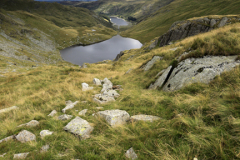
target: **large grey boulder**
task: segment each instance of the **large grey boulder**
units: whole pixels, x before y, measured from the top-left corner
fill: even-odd
[[[172,67],[173,66],[169,66],[164,72],[155,82],[155,83],[150,85],[149,88],[150,89],[157,89],[158,87],[162,87],[162,86],[166,79]]]
[[[20,132],[15,138],[19,141],[23,143],[25,143],[31,141],[36,141],[36,136],[32,133],[26,130],[24,130]]]
[[[22,126],[31,127],[35,127],[39,125],[39,122],[36,120],[31,120],[30,122],[23,124],[22,124],[17,127],[24,127]]]
[[[9,136],[1,140],[0,139],[0,143],[5,142],[6,142],[15,138],[15,135],[11,135],[13,136]]]
[[[94,78],[93,81],[94,84],[97,85],[102,85],[100,80],[96,78]]]
[[[73,108],[74,108],[74,106],[80,101],[77,101],[73,103],[71,101],[67,101],[66,104],[67,106],[63,109],[62,110],[63,113],[67,112],[65,111]]]
[[[30,152],[28,152],[24,153],[14,154],[13,160],[14,159],[25,159],[29,153]]]
[[[138,157],[133,148],[131,147],[130,149],[126,151],[125,156],[130,159],[133,160],[137,159]]]
[[[90,133],[92,132],[94,128],[85,120],[79,117],[76,117],[76,118],[69,122],[64,128],[64,130],[68,131],[73,134],[80,136],[81,139],[85,139],[90,137]]]
[[[180,62],[177,67],[173,70],[166,84],[164,85],[163,90],[166,91],[172,91],[180,89],[185,86],[194,83],[203,83],[207,84],[217,76],[226,71],[230,71],[231,70],[235,67],[240,64],[240,61],[236,61],[237,56],[206,56],[202,58],[190,58]]]
[[[5,113],[13,110],[20,109],[16,106],[12,106],[14,107],[5,108],[0,110],[0,114],[3,113]]]
[[[122,125],[126,123],[130,118],[130,116],[127,112],[123,110],[118,110],[119,109],[115,110],[108,110],[96,112],[98,113],[96,115],[100,117],[105,119],[109,125],[111,125],[113,127],[120,125]]]
[[[163,57],[158,56],[154,56],[149,62],[148,61],[146,65],[144,65],[143,70],[146,71],[150,70],[156,62],[162,59]]]
[[[137,115],[131,116],[130,120],[133,121],[139,121],[152,122],[158,120],[162,119],[161,118],[156,116],[149,115],[145,115],[141,114],[142,115]]]
[[[94,88],[92,87],[88,87],[90,86],[86,83],[82,83],[82,91],[86,91],[91,90]]]

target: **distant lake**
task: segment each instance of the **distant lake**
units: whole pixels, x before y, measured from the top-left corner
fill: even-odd
[[[116,17],[110,17],[111,22],[118,26],[127,26],[129,23],[123,19]]]
[[[74,64],[81,65],[84,63],[94,63],[105,60],[113,60],[121,51],[133,49],[141,48],[142,44],[137,40],[130,38],[126,38],[122,37],[119,35],[117,35],[108,40],[98,43],[86,46],[76,46],[67,48],[60,51],[62,58],[66,61],[70,62]]]

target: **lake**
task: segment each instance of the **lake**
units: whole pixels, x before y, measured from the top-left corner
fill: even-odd
[[[123,19],[116,17],[110,17],[111,22],[115,25],[120,26],[125,26],[129,25],[129,23]]]
[[[117,35],[113,37],[112,38],[102,42],[86,46],[75,46],[64,49],[60,51],[61,55],[64,60],[72,63],[77,65],[81,65],[84,63],[94,63],[105,60],[113,60],[121,51],[141,48],[142,44],[137,40],[130,38],[121,37],[120,35]],[[119,26],[126,25],[126,21],[122,19],[114,17],[111,17],[111,21],[117,25]]]

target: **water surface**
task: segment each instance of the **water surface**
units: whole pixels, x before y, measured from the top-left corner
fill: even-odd
[[[129,23],[123,19],[116,17],[110,17],[111,22],[118,26],[127,26]]]
[[[113,60],[116,56],[118,54],[122,51],[126,50],[133,49],[141,48],[142,44],[137,40],[130,38],[126,38],[122,37],[119,35],[117,35],[108,40],[98,43],[86,46],[78,46],[70,47],[60,51],[62,58],[66,61],[70,62],[74,64],[81,65],[84,63],[94,63],[105,60]]]

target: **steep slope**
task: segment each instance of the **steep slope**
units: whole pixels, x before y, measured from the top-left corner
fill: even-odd
[[[142,43],[147,42],[156,37],[161,35],[167,31],[174,22],[179,21],[185,20],[190,18],[211,15],[222,15],[231,14],[235,15],[240,13],[239,11],[240,1],[238,0],[234,1],[228,0],[204,0],[200,1],[184,0],[175,0],[175,1],[166,6],[161,8],[156,12],[152,15],[126,31],[122,33],[123,36],[130,37],[140,40]]]

